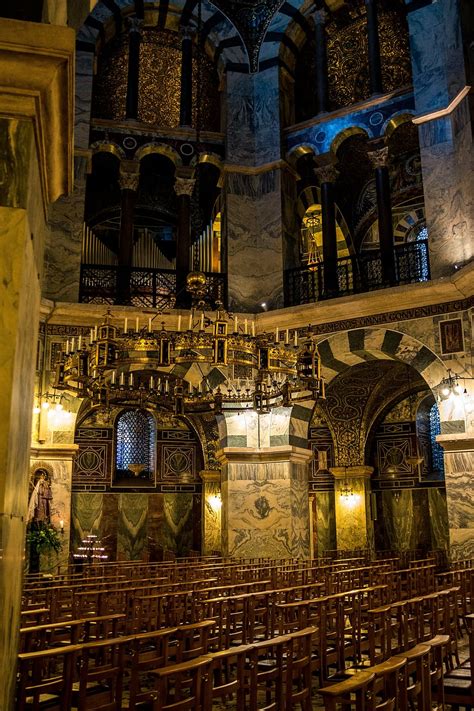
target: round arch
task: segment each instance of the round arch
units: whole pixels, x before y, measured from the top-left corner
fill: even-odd
[[[140,161],[144,158],[149,155],[157,154],[162,155],[169,159],[176,167],[182,166],[182,160],[178,152],[169,145],[158,143],[149,143],[142,146],[135,152],[134,157],[135,160]]]

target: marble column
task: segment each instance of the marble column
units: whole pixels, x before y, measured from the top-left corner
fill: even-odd
[[[191,305],[191,298],[186,289],[187,274],[191,271],[190,257],[191,243],[191,200],[195,184],[195,179],[191,177],[190,173],[182,175],[177,175],[174,187],[178,200],[178,222],[176,246],[176,308],[189,308]]]
[[[328,13],[324,10],[316,10],[313,15],[315,24],[316,54],[316,86],[317,114],[329,111],[328,63],[327,56],[327,36],[325,27],[328,17]]]
[[[337,295],[338,287],[337,258],[336,208],[334,194],[334,183],[336,179],[337,173],[334,165],[329,164],[317,168],[315,172],[320,182],[322,219],[323,245],[324,295],[331,296]]]
[[[209,470],[204,470],[199,473],[203,483],[202,492],[202,555],[210,555],[216,552],[221,552],[222,547],[221,534],[221,512],[222,504],[220,479],[221,475],[219,471]]]
[[[474,497],[472,483],[474,472],[474,436],[463,434],[438,435],[437,440],[444,450],[445,477],[448,515],[450,556],[452,561],[474,558]]]
[[[375,175],[377,198],[377,208],[380,254],[381,252],[382,274],[383,281],[388,285],[394,285],[396,282],[396,276],[391,198],[390,178],[388,164],[389,158],[387,145],[384,147],[369,151],[368,156],[375,171]]]
[[[184,27],[182,30],[182,46],[181,69],[180,100],[180,126],[185,127],[191,127],[192,125],[192,44],[192,35],[189,28]]]
[[[378,23],[377,4],[377,0],[365,0],[367,19],[368,51],[370,87],[371,94],[379,94],[383,93],[382,73]]]
[[[118,252],[118,259],[117,304],[125,304],[130,303],[130,281],[134,242],[134,212],[139,182],[139,164],[134,161],[121,161],[120,168],[119,182],[121,190],[121,202],[120,225]]]
[[[40,568],[55,572],[58,568],[66,569],[68,565],[70,556],[71,512],[71,497],[73,458],[79,447],[74,444],[49,444],[47,445],[36,445],[31,449],[30,472],[32,477],[37,469],[45,469],[48,473],[52,491],[51,514],[51,524],[57,529],[62,531],[62,549],[58,555],[49,556],[47,560],[42,558]]]
[[[280,89],[279,68],[273,67],[254,74],[227,72],[226,91],[226,150],[225,178],[223,191],[226,218],[229,309],[238,311],[259,312],[263,302],[271,309],[283,306],[283,272],[285,255],[292,250],[287,241],[295,240],[295,234],[286,236],[285,231],[282,193],[283,173],[286,169],[281,160],[279,103]]]
[[[126,119],[138,119],[139,95],[140,50],[141,36],[141,29],[144,21],[136,17],[128,19],[129,41],[129,53],[128,58],[127,81],[126,108]]]
[[[452,0],[439,0],[435,3],[421,5],[405,0],[409,29],[415,102],[417,116],[414,120],[418,125],[426,218],[429,240],[431,274],[433,278],[446,276],[474,257],[474,194],[472,188],[474,181],[474,151],[462,36],[459,9],[460,3]]]
[[[225,447],[216,454],[222,465],[222,527],[223,555],[241,558],[252,558],[267,557],[279,559],[294,558],[308,559],[310,552],[309,505],[308,494],[308,463],[313,455],[311,451],[289,445],[278,447],[265,447],[255,450],[236,447]]]
[[[370,478],[373,472],[373,467],[365,466],[351,466],[347,467],[333,467],[329,469],[335,480],[335,501],[336,533],[337,549],[342,550],[354,550],[371,548],[373,539],[373,523],[371,518],[370,499]]]
[[[44,246],[46,231],[45,217],[48,205],[70,191],[72,184],[73,70],[75,47],[75,33],[72,29],[0,18],[0,76],[9,78],[0,85],[0,152],[2,156],[2,177],[0,181],[0,243],[3,249],[0,264],[0,382],[1,396],[0,407],[0,709],[13,709],[21,602],[21,588],[24,563],[29,461],[34,383],[35,355],[37,348]]]

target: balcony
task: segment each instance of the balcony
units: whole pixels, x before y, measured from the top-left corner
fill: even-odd
[[[159,310],[173,308],[175,304],[176,288],[176,274],[174,270],[134,267],[128,268],[115,266],[83,264],[81,268],[79,299],[80,303],[129,305],[142,308],[155,308]],[[214,304],[218,301],[226,305],[227,283],[226,274],[206,272],[207,282],[207,297],[210,303]]]
[[[337,290],[330,291],[324,288],[324,264],[320,262],[310,267],[302,267],[286,270],[284,274],[285,306],[293,306],[332,298],[381,289],[393,286],[428,281],[430,276],[428,240],[420,240],[415,242],[405,243],[394,248],[395,280],[387,281],[383,275],[382,259],[380,250],[370,250],[355,256],[344,257],[337,260]]]

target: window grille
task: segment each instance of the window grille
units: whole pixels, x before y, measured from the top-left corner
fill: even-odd
[[[439,410],[435,402],[429,412],[430,434],[431,451],[432,467],[433,471],[438,472],[444,476],[444,470],[443,449],[436,440],[436,436],[441,433],[441,427]]]
[[[116,432],[116,467],[120,470],[127,470],[130,465],[143,465],[143,470],[150,472],[154,469],[155,435],[154,419],[151,414],[142,409],[124,411],[118,418]]]

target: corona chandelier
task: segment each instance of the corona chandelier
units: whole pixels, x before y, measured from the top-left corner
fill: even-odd
[[[147,326],[141,328],[137,317],[134,330],[126,317],[121,331],[111,323],[112,314],[108,311],[102,324],[91,330],[90,339],[80,338],[68,341],[65,353],[57,368],[55,388],[65,390],[105,407],[128,404],[141,407],[152,405],[171,411],[178,415],[209,410],[215,413],[253,409],[262,415],[275,407],[287,407],[300,400],[324,398],[324,382],[320,374],[320,363],[316,346],[309,336],[299,340],[297,332],[275,330],[272,334],[255,334],[255,323],[232,316],[218,307],[214,312],[206,312],[204,302],[200,299],[197,306],[184,315],[178,313],[175,330],[168,330],[163,320],[160,330],[153,330],[153,318],[149,317]],[[191,287],[199,275],[191,273],[188,278]]]

